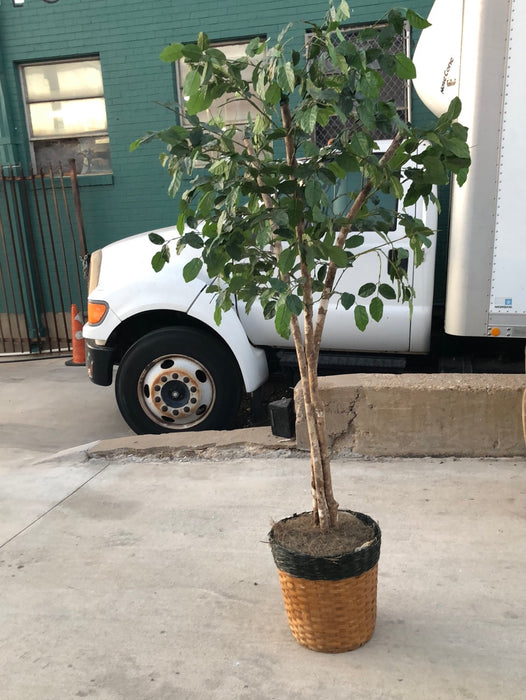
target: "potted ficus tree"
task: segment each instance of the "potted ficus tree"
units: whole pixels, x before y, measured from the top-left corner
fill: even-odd
[[[404,53],[392,54],[391,45],[408,23],[420,31],[429,23],[411,10],[392,10],[377,27],[368,28],[349,39],[344,27],[350,13],[345,1],[336,8],[332,4],[322,25],[310,24],[302,52],[293,49],[288,26],[273,44],[257,37],[248,43],[245,55],[231,60],[202,33],[194,44],[171,44],[160,54],[163,61],[184,63],[184,104],[175,107],[180,123],[146,135],[131,147],[157,138],[167,145],[161,159],[172,177],[169,192],[174,197],[185,183],[179,206],[177,250],[190,245],[197,254],[183,269],[186,282],[195,278],[204,265],[212,281],[207,290],[215,295],[215,317],[218,324],[235,299],[249,310],[259,303],[266,319],[273,319],[279,335],[294,338],[310,445],[310,471],[313,511],[275,523],[269,538],[278,567],[291,629],[299,642],[318,651],[344,651],[364,644],[373,633],[376,615],[376,571],[380,547],[380,529],[369,516],[340,509],[333,495],[323,404],[318,391],[318,359],[329,302],[336,297],[361,331],[383,317],[383,298],[411,304],[415,294],[404,265],[410,247],[418,266],[433,232],[405,209],[419,200],[439,206],[433,188],[447,183],[452,171],[461,185],[470,163],[465,128],[456,122],[461,106],[457,99],[430,128],[420,129],[402,120],[393,102],[381,99],[385,75],[410,80],[416,75],[413,63]],[[377,276],[351,293],[338,291],[339,275],[367,253],[377,257],[379,269],[387,265],[391,282]],[[152,233],[151,241],[160,247],[151,261],[157,271],[170,259],[168,241]],[[225,108],[235,102],[247,117],[243,128],[224,120]],[[336,128],[334,137],[321,142],[312,135],[330,125]],[[397,210],[386,210],[381,195],[389,195],[400,203]],[[375,231],[377,240],[364,251],[364,231]],[[393,218],[403,227],[404,236],[391,236]],[[378,138],[389,139],[389,145],[380,152]]]

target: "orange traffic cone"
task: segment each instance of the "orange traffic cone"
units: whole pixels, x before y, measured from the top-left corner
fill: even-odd
[[[72,348],[73,354],[72,359],[66,362],[67,365],[76,365],[80,366],[85,365],[85,342],[82,333],[83,319],[78,309],[74,303],[71,308],[71,322],[72,344]]]

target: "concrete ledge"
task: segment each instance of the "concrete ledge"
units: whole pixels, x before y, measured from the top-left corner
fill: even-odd
[[[213,459],[219,457],[224,458],[227,453],[233,458],[237,458],[283,450],[291,451],[296,448],[295,440],[278,437],[273,435],[270,428],[265,426],[227,431],[216,431],[169,433],[158,435],[137,435],[99,441],[87,447],[87,457],[116,457],[123,456],[188,459],[203,458]]]
[[[329,446],[333,454],[347,450],[366,456],[408,456],[508,457],[526,454],[521,413],[522,398],[526,384],[525,375],[461,374],[355,374],[320,378],[320,390],[326,410]],[[297,414],[296,429],[296,440],[298,449],[309,449],[300,384],[294,389]]]

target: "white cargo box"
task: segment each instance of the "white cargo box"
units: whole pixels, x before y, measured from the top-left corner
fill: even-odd
[[[450,218],[445,330],[449,333],[462,336],[498,335],[512,337],[526,337],[526,233],[524,229],[523,199],[526,194],[524,183],[524,163],[526,159],[526,130],[523,122],[526,109],[526,81],[523,76],[526,63],[526,45],[520,38],[526,31],[526,2],[522,0],[436,0],[429,17],[432,26],[425,30],[415,52],[417,71],[416,90],[426,105],[436,114],[442,113],[455,95],[459,96],[464,106],[459,120],[468,127],[472,164],[467,183],[461,188],[453,186]]]

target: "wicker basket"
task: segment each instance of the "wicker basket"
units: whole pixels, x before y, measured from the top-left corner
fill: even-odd
[[[269,534],[269,540],[279,576],[288,622],[293,635],[300,644],[312,650],[329,653],[338,653],[352,650],[363,645],[372,637],[376,623],[377,575],[381,538],[380,528],[372,519],[361,513],[352,514],[373,527],[375,535],[373,541],[365,548],[337,557],[326,558],[310,556],[288,550],[275,542],[272,530]]]

